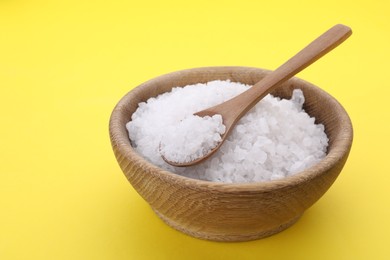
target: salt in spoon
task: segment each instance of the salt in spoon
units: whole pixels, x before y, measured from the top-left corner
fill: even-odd
[[[183,162],[175,162],[168,160],[162,155],[162,157],[168,164],[179,167],[189,166],[197,164],[205,160],[217,151],[225,140],[235,125],[241,117],[264,97],[280,85],[336,47],[349,37],[352,33],[351,29],[344,25],[339,24],[334,26],[320,36],[278,68],[270,73],[246,91],[239,95],[218,105],[206,109],[193,114],[200,117],[211,116],[218,114],[222,115],[223,123],[226,128],[225,133],[221,136],[222,140],[216,146],[203,156],[191,161]]]

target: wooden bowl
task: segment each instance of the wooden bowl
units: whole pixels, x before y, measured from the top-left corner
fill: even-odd
[[[135,152],[131,145],[125,125],[130,120],[132,113],[136,110],[139,103],[165,92],[170,91],[173,87],[206,82],[217,79],[234,81],[252,85],[263,78],[269,72],[263,69],[242,67],[207,67],[180,71],[161,76],[146,82],[135,88],[123,97],[112,112],[109,128],[112,147],[119,165],[127,178],[137,192],[147,201],[158,216],[170,226],[189,235],[203,239],[219,241],[242,241],[258,239],[277,233],[287,228],[297,221],[304,211],[316,202],[329,188],[338,176],[346,161],[352,144],[353,132],[350,119],[343,107],[331,96],[319,88],[305,81],[294,77],[272,93],[278,97],[290,98],[294,88],[301,88],[306,98],[304,109],[320,123],[324,124],[329,140],[327,155],[322,161],[306,170],[281,180],[257,183],[241,184],[225,184],[192,179],[172,173],[155,166]]]

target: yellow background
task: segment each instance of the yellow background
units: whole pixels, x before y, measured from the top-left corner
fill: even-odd
[[[44,1],[0,0],[0,259],[288,259],[390,259],[390,177],[389,156],[390,32],[390,6],[388,0],[352,1],[333,0],[325,1],[302,0],[290,1],[214,1],[210,0],[186,1]],[[336,23],[348,24],[355,33],[344,43],[298,76],[318,85],[338,99],[349,113],[354,126],[354,144],[347,164],[335,183],[322,199],[309,209],[297,223],[286,231],[262,240],[240,243],[220,243],[198,240],[178,232],[163,224],[125,179],[114,158],[108,137],[108,122],[110,114],[117,101],[134,86],[159,75],[182,69],[206,66],[231,65],[275,68],[317,36]]]

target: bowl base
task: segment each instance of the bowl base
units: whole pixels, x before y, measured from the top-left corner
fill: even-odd
[[[303,215],[299,215],[284,223],[276,227],[271,229],[253,233],[233,234],[225,234],[211,233],[203,231],[194,231],[187,228],[184,228],[179,224],[163,215],[159,211],[152,208],[152,209],[157,215],[161,219],[169,226],[183,233],[193,237],[205,240],[215,241],[222,242],[239,242],[255,240],[267,237],[278,233],[288,228],[298,221],[298,219]]]

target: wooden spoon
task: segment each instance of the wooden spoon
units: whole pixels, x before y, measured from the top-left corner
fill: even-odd
[[[294,56],[278,68],[269,74],[249,89],[241,94],[227,101],[215,106],[198,112],[194,114],[201,117],[208,116],[212,116],[216,114],[222,115],[223,123],[226,127],[226,131],[222,136],[222,141],[206,155],[195,160],[187,162],[174,162],[167,160],[163,155],[162,158],[169,164],[180,167],[189,166],[197,164],[208,158],[218,150],[240,118],[265,96],[283,83],[336,47],[349,37],[352,33],[352,30],[346,26],[339,24],[334,26],[316,39]]]

